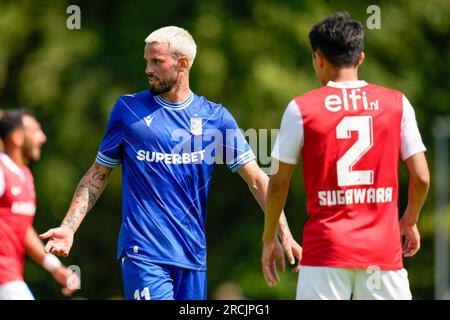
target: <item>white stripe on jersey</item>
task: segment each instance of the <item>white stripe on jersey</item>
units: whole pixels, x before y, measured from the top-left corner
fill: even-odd
[[[8,169],[12,172],[19,176],[20,180],[23,182],[27,179],[21,169],[17,166],[7,154],[2,152],[1,154],[0,152],[0,158]]]
[[[98,152],[96,159],[97,162],[108,167],[116,167],[120,165],[121,163],[121,161],[116,159],[113,159],[104,155],[100,152]]]
[[[166,108],[177,110],[180,110],[185,108],[190,105],[194,98],[194,94],[191,90],[189,97],[180,103],[174,103],[166,100],[160,96],[154,96],[154,100],[160,105]]]

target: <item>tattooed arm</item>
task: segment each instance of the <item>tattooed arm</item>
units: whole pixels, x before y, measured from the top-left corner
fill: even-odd
[[[63,221],[61,226],[67,226],[75,233],[87,213],[94,205],[106,186],[112,169],[101,165],[95,162],[94,163],[79,183],[74,195],[69,209]]]
[[[74,195],[68,211],[60,227],[48,230],[48,231],[40,235],[41,240],[50,238],[45,247],[45,251],[54,253],[60,255],[67,256],[73,243],[73,238],[74,234],[80,225],[85,216],[94,205],[106,186],[112,169],[94,162],[88,171],[80,181]]]

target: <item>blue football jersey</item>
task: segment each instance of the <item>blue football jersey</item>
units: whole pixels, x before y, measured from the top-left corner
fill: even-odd
[[[117,257],[128,256],[152,262],[178,266],[184,268],[196,270],[206,270],[206,247],[205,224],[207,201],[214,165],[218,163],[224,163],[234,172],[248,162],[256,158],[231,114],[223,107],[191,92],[190,96],[182,103],[172,103],[159,96],[154,96],[147,90],[139,93],[119,97],[111,113],[104,138],[101,143],[96,160],[101,165],[113,168],[122,164],[123,201],[121,230],[119,236]]]

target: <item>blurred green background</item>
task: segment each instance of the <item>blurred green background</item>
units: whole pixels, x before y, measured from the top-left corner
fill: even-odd
[[[278,1],[241,0],[101,1],[18,0],[0,2],[0,109],[27,106],[35,111],[48,137],[41,160],[31,165],[36,181],[38,204],[35,226],[39,233],[59,224],[66,212],[77,183],[94,160],[112,106],[119,95],[147,89],[143,57],[144,39],[152,31],[162,26],[177,25],[190,31],[197,43],[198,51],[191,74],[191,87],[193,91],[227,107],[243,129],[278,128],[284,108],[292,98],[320,85],[314,74],[307,35],[312,25],[338,10],[346,11],[365,25],[370,15],[366,13],[368,5],[375,4],[381,8],[381,29],[366,30],[365,63],[360,70],[360,79],[403,91],[415,108],[417,119],[425,142],[433,177],[434,151],[432,128],[435,118],[449,114],[450,43],[449,38],[450,2],[446,0],[361,1],[290,0]],[[243,181],[223,166],[217,166],[208,203],[207,237],[208,241],[208,297],[212,299],[220,283],[231,282],[238,286],[245,297],[263,299],[294,299],[297,275],[287,271],[283,274],[281,283],[275,288],[267,288],[260,269],[260,261],[263,215]],[[122,294],[120,267],[115,258],[116,242],[121,219],[121,169],[115,169],[106,190],[77,233],[70,257],[63,260],[66,265],[78,265],[82,272],[82,289],[74,296],[92,299],[120,298]],[[413,296],[417,299],[434,299],[433,187],[420,221],[423,243],[418,256],[406,260]],[[301,173],[298,169],[293,179],[286,211],[295,238],[301,240],[302,227],[307,218]],[[38,299],[63,299],[59,287],[45,270],[28,259],[24,277]],[[81,9],[81,30],[70,30],[66,27],[67,7],[76,3]],[[407,191],[407,171],[402,164],[400,175],[400,213],[405,208]]]

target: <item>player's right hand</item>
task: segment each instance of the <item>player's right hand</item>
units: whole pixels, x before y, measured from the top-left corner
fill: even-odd
[[[63,287],[61,291],[65,296],[69,296],[73,294],[76,290],[80,289],[80,279],[77,274],[68,268],[62,265],[53,270],[52,274],[56,281],[60,283]]]
[[[74,233],[71,229],[67,227],[61,226],[61,227],[50,229],[46,232],[38,236],[42,239],[49,239],[44,249],[46,253],[52,253],[56,255],[61,256],[67,257],[70,251],[73,241]]]
[[[277,270],[277,264],[281,271],[284,272],[285,268],[284,254],[282,245],[279,243],[278,239],[275,239],[271,241],[264,241],[263,246],[262,256],[261,260],[263,273],[266,281],[270,288],[271,287],[275,286],[280,281]]]
[[[400,221],[400,227],[401,235],[405,238],[403,243],[402,252],[405,257],[411,257],[415,255],[419,251],[421,242],[420,238],[420,234],[416,223],[414,222],[412,223],[407,221],[407,217],[406,219],[404,215]]]

